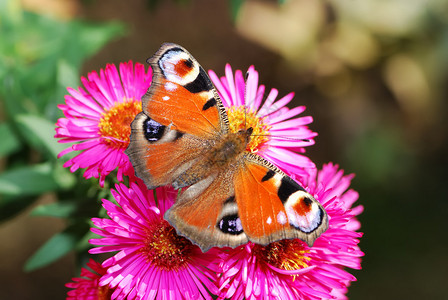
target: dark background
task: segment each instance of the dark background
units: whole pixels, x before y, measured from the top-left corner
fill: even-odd
[[[337,163],[348,173],[357,174],[351,185],[361,194],[358,203],[366,207],[360,218],[364,235],[360,245],[365,254],[361,271],[350,271],[359,279],[348,289],[350,299],[441,299],[445,297],[448,278],[448,246],[446,229],[448,217],[447,165],[448,19],[448,2],[440,0],[416,1],[341,0],[329,1],[291,0],[280,6],[276,1],[245,1],[234,22],[229,1],[192,0],[188,1],[160,1],[159,5],[150,9],[147,1],[72,1],[28,0],[16,5],[28,10],[62,20],[80,19],[95,22],[120,21],[127,27],[125,35],[115,39],[83,63],[80,76],[105,67],[106,63],[118,63],[130,60],[143,63],[164,42],[175,42],[187,48],[206,70],[211,69],[223,76],[225,63],[230,63],[233,69],[246,70],[252,64],[259,71],[261,83],[269,88],[278,88],[280,97],[294,90],[296,96],[290,106],[303,105],[307,107],[305,114],[313,116],[314,120],[310,127],[319,134],[314,146],[307,148],[307,154],[318,166],[331,161]],[[1,224],[0,231],[0,299],[63,299],[67,290],[63,285],[77,275],[73,255],[69,255],[47,267],[30,273],[22,271],[25,260],[54,234],[64,228],[64,222],[58,219],[29,216],[30,207],[16,217]],[[54,196],[47,194],[41,197],[38,204],[54,201]]]

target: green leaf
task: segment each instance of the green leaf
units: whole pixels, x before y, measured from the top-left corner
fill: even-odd
[[[54,176],[52,166],[50,163],[44,163],[36,165],[23,167],[7,171],[0,174],[0,194],[11,196],[40,195],[40,194],[58,189],[60,186]],[[4,200],[0,198],[0,205]]]
[[[8,115],[24,114],[31,113],[38,115],[43,115],[54,122],[61,111],[57,109],[56,104],[63,102],[67,86],[76,87],[79,83],[79,71],[86,58],[94,54],[113,38],[121,37],[125,31],[125,26],[116,22],[94,24],[78,20],[64,21],[54,19],[38,14],[22,11],[18,5],[17,8],[0,10],[0,34],[1,38],[0,51],[0,96],[5,103],[4,107]],[[6,1],[12,3],[17,1]]]
[[[75,214],[78,208],[78,203],[74,201],[64,201],[62,202],[58,202],[42,205],[37,206],[36,208],[31,211],[30,216],[44,216],[62,218],[67,218]]]
[[[71,44],[70,46],[75,45],[79,47],[68,53],[71,55],[67,58],[80,58],[79,64],[86,56],[92,55],[97,52],[108,42],[112,39],[120,37],[126,33],[126,28],[123,24],[116,22],[112,22],[99,24],[83,22],[73,22],[74,32],[78,39],[74,41],[73,37],[68,37]],[[78,50],[82,50],[82,54]]]
[[[53,166],[53,178],[54,176],[56,182],[61,190],[67,190],[72,188],[77,184],[77,180],[75,174],[71,173],[69,168],[64,168],[61,161]]]
[[[64,57],[57,61],[57,79],[56,77],[58,89],[56,96],[62,100],[57,102],[62,102],[64,96],[67,92],[67,87],[75,87],[79,82],[79,71],[77,67],[72,63],[68,61]]]
[[[20,148],[20,143],[18,139],[15,135],[9,124],[5,123],[1,123],[3,124],[0,124],[0,135],[1,139],[0,148],[0,157],[5,156],[6,156],[11,153],[12,153]]]
[[[279,4],[281,5],[285,4],[288,0],[278,0]]]
[[[231,16],[233,21],[235,22],[237,18],[238,14],[240,10],[240,9],[245,1],[246,0],[230,0]]]
[[[57,260],[68,253],[76,248],[78,242],[86,233],[89,229],[89,226],[87,222],[77,223],[70,226],[62,232],[58,233],[51,238],[39,249],[29,258],[25,265],[24,270],[28,272],[41,268]]]
[[[68,146],[63,144],[58,143],[54,137],[55,133],[55,124],[41,117],[35,115],[27,114],[16,115],[14,119],[19,126],[18,127],[22,134],[27,139],[29,143],[38,148],[43,148],[49,153],[50,157],[56,158],[58,153],[65,149]]]

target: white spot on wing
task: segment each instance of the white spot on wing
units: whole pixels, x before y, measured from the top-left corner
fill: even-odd
[[[165,85],[165,89],[167,89],[169,91],[175,91],[177,87],[176,86],[175,84],[171,82],[167,82]]]
[[[168,96],[163,96],[162,99],[166,101],[170,99],[170,97]]]
[[[270,217],[269,216],[266,222],[267,224],[271,224],[272,222],[272,218]]]
[[[282,225],[286,224],[287,222],[287,218],[284,212],[282,211],[280,211],[277,216],[277,222],[281,224]]]
[[[243,230],[243,229],[240,218],[237,218],[236,223],[236,231],[239,232]]]

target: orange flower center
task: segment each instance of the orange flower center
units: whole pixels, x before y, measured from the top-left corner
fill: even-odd
[[[138,113],[142,111],[141,102],[140,100],[126,99],[122,102],[118,102],[112,107],[103,113],[99,123],[99,131],[103,142],[112,147],[125,149],[128,146],[130,137],[131,129],[130,124]]]
[[[235,133],[242,129],[246,129],[252,127],[253,131],[251,138],[247,146],[246,150],[253,153],[257,152],[262,149],[264,143],[268,141],[269,129],[272,127],[264,123],[264,119],[257,116],[256,112],[251,111],[247,107],[243,106],[235,107],[236,106],[227,108],[227,112],[229,121],[230,131]]]
[[[165,220],[160,220],[162,221],[148,229],[147,236],[144,247],[139,251],[146,256],[148,262],[164,270],[178,270],[185,266],[185,264],[189,262],[190,255],[193,249],[193,244],[187,239],[178,235],[173,227]]]
[[[285,270],[299,270],[308,267],[307,262],[311,259],[305,255],[310,251],[304,248],[303,244],[304,243],[297,239],[291,239],[289,240],[281,240],[270,244],[266,246],[255,245],[254,250],[255,255],[260,258],[267,263],[277,268]]]

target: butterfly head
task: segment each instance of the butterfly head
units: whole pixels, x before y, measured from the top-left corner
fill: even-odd
[[[246,145],[250,142],[251,136],[253,133],[253,129],[254,128],[250,127],[246,129],[240,129],[237,133],[237,135],[241,137],[241,138],[246,144]]]

